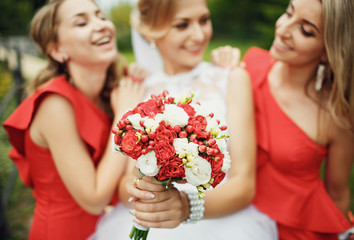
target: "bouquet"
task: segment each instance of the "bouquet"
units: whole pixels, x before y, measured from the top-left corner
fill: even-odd
[[[198,103],[192,103],[193,98],[193,94],[188,95],[180,99],[176,99],[166,91],[158,95],[151,95],[151,98],[144,102],[139,103],[134,109],[127,112],[117,124],[113,131],[116,150],[138,161],[136,167],[140,170],[141,176],[152,176],[159,182],[165,186],[174,181],[186,180],[187,183],[191,184],[197,188],[199,198],[203,198],[205,190],[211,187],[215,187],[223,180],[230,165],[231,160],[227,148],[226,139],[229,137],[226,132],[227,127],[224,125],[220,126],[220,121],[215,118],[213,113],[209,113],[206,109]],[[130,235],[130,239],[146,239],[148,230],[134,226]]]

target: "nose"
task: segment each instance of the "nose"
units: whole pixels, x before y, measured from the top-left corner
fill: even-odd
[[[104,20],[98,17],[95,17],[93,23],[94,24],[94,28],[96,31],[100,31],[108,27],[109,23],[108,25],[109,21],[108,20]]]
[[[291,28],[293,24],[293,23],[290,19],[283,15],[277,21],[275,26],[276,30],[276,34],[283,37],[290,37],[291,33]]]
[[[195,41],[200,42],[204,40],[205,38],[205,34],[202,27],[199,23],[195,23],[191,29],[192,33],[190,34],[192,34],[191,38]]]

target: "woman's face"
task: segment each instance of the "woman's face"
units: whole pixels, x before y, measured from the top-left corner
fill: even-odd
[[[65,54],[70,63],[88,67],[104,65],[105,66],[109,65],[116,59],[117,55],[115,28],[112,22],[106,19],[104,15],[96,5],[91,0],[65,0],[58,10],[58,17],[59,22],[58,29],[58,42],[56,48],[59,54]]]
[[[275,59],[297,66],[313,64],[317,66],[320,61],[326,61],[326,55],[324,46],[323,29],[323,22],[322,5],[319,0],[292,0],[289,5],[285,13],[277,20],[276,25],[275,38],[272,46],[270,52]]]
[[[196,66],[203,60],[204,53],[212,35],[212,26],[210,18],[210,13],[205,0],[178,0],[176,13],[166,34],[162,38],[156,39],[155,43],[160,52],[164,62],[164,68],[166,73],[171,75],[192,70]]]

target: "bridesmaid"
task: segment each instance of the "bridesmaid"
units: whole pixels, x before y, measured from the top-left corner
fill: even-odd
[[[110,132],[113,125],[128,108],[135,105],[144,92],[142,87],[126,78],[120,80],[121,86],[116,88],[119,78],[115,69],[117,56],[115,27],[104,15],[94,2],[89,0],[52,0],[36,13],[31,24],[31,36],[48,58],[48,65],[33,81],[34,91],[13,113],[3,124],[9,135],[9,139],[13,147],[9,155],[17,165],[22,181],[32,189],[36,201],[32,226],[28,240],[60,240],[67,239],[84,240],[93,232],[99,215],[110,201],[124,172],[126,161],[125,156],[112,152]]]
[[[280,240],[312,240],[338,239],[337,234],[346,231],[350,226],[345,216],[349,210],[350,196],[348,184],[354,158],[354,91],[353,44],[351,40],[354,36],[354,3],[349,0],[338,1],[328,0],[291,0],[286,11],[276,22],[275,38],[270,51],[252,47],[245,55],[246,70],[250,73],[252,81],[256,114],[257,138],[258,151],[257,158],[258,163],[256,196],[253,202],[259,209],[277,222]],[[321,165],[325,159],[324,183],[320,174]],[[225,49],[219,49],[219,51],[225,53]]]

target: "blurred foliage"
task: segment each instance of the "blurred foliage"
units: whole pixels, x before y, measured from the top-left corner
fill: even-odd
[[[1,78],[0,91],[0,103],[3,98],[8,90],[9,90],[12,85],[12,77],[10,72],[6,71],[5,70],[5,64],[2,64],[0,61],[0,74]]]
[[[214,38],[221,39],[257,39],[260,47],[268,48],[273,38],[274,30],[274,24],[276,20],[284,11],[288,3],[288,0],[270,0],[266,1],[258,0],[250,0],[246,1],[236,0],[207,0],[211,13],[214,29]],[[13,35],[28,35],[29,25],[31,18],[37,9],[47,1],[45,0],[0,0],[0,35],[6,36]],[[111,19],[117,28],[117,37],[118,45],[121,50],[131,50],[130,33],[130,14],[132,7],[128,0],[118,4],[118,0],[116,5],[112,7],[109,14]]]
[[[0,36],[24,35],[28,35],[30,21],[35,12],[40,6],[44,4],[46,0],[0,0]]]
[[[118,48],[121,50],[127,51],[131,51],[132,49],[131,45],[130,28],[130,13],[132,9],[132,5],[127,2],[112,7],[110,14],[110,18],[116,27],[117,32],[117,36]]]
[[[274,34],[274,25],[277,19],[285,10],[288,4],[289,0],[269,0],[265,1],[259,0],[238,1],[232,0],[208,0],[208,5],[210,9],[214,30],[214,38],[242,39],[257,40],[259,47],[268,48],[270,47]]]

